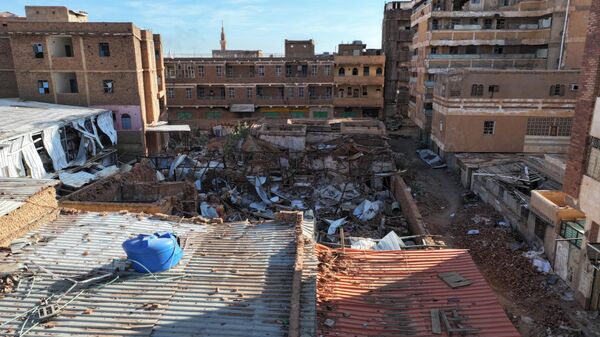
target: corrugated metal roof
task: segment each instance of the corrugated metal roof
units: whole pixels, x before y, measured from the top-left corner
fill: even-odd
[[[8,178],[0,177],[0,216],[5,215],[14,210],[22,206],[27,199],[48,187],[55,186],[59,182],[55,180],[45,179],[15,178]]]
[[[479,329],[478,333],[465,336],[506,337],[516,337],[520,336],[506,315],[495,295],[478,269],[467,251],[450,249],[437,250],[370,251],[346,249],[345,254],[339,254],[333,263],[329,260],[330,267],[319,271],[319,315],[323,316],[319,329],[319,335],[328,336],[449,336],[443,328],[441,334],[433,334],[432,327],[431,310],[457,308],[460,315],[469,317],[461,324]],[[469,285],[453,289],[440,278],[438,273],[457,272],[472,283]],[[335,322],[332,329],[323,323],[327,317]],[[320,253],[330,251],[326,247],[318,246]]]
[[[160,282],[141,274],[127,273],[113,283],[91,293],[86,293],[68,305],[63,313],[52,321],[53,327],[35,327],[29,336],[209,336],[284,336],[287,332],[291,291],[290,286],[295,256],[294,230],[292,225],[271,222],[259,224],[237,223],[210,226],[154,220],[133,215],[85,213],[65,216],[27,235],[48,239],[24,249],[23,253],[3,258],[0,262],[27,262],[32,260],[61,277],[75,277],[92,273],[108,266],[114,258],[125,257],[120,244],[132,234],[160,231],[174,231],[185,238],[185,255],[179,265],[168,272],[159,274]],[[30,308],[54,290],[68,288],[69,282],[55,280],[42,273],[38,273],[31,295],[26,299],[29,283],[24,281],[19,290],[0,300],[0,323]],[[163,278],[185,274],[184,278],[168,281]],[[14,329],[18,332],[21,325],[13,321],[8,327]],[[143,306],[150,304],[159,305],[151,311]],[[315,310],[309,313],[315,317]]]
[[[72,106],[30,101],[22,101],[15,99],[0,99],[0,114],[2,118],[0,125],[0,140],[7,140],[15,138],[24,134],[39,132],[53,125],[62,125],[81,118],[88,118],[94,115],[98,115],[110,110],[103,109],[96,109],[85,107]]]

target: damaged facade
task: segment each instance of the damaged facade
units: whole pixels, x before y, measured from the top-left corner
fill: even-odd
[[[61,6],[26,6],[26,17],[0,17],[0,63],[4,65],[0,71],[0,97],[18,97],[22,99],[60,104],[85,106],[113,111],[115,124],[120,140],[118,147],[123,157],[130,159],[136,155],[159,152],[165,141],[163,134],[148,130],[149,126],[155,125],[166,108],[164,68],[160,35],[140,29],[131,23],[103,23],[89,22],[85,12],[75,12]]]

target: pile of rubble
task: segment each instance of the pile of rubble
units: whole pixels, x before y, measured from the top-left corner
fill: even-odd
[[[535,267],[527,256],[529,247],[492,208],[480,202],[473,202],[466,205],[454,215],[450,227],[453,241],[458,245],[469,250],[473,258],[486,277],[490,284],[507,298],[508,302],[518,303],[513,312],[509,309],[508,315],[516,326],[524,324],[531,324],[529,336],[551,336],[556,335],[569,336],[569,331],[565,327],[570,325],[565,320],[566,316],[560,305],[560,296],[554,292],[551,286],[554,278]],[[530,317],[524,316],[518,311],[518,307],[525,308]]]

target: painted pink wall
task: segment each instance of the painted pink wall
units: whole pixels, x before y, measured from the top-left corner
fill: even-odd
[[[140,106],[130,105],[96,105],[90,107],[95,108],[99,108],[111,110],[116,117],[115,125],[115,129],[119,131],[121,130],[128,131],[141,131],[143,122],[141,115],[141,110]],[[121,114],[128,114],[131,118],[131,129],[126,130],[122,129],[121,118]]]

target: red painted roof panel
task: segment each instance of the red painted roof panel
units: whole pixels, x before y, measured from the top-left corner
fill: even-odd
[[[498,337],[519,337],[519,333],[508,319],[498,300],[466,250],[447,249],[443,250],[379,251],[367,251],[346,249],[345,254],[340,254],[334,258],[330,253],[337,252],[323,246],[318,246],[320,258],[326,255],[319,271],[318,307],[319,313],[319,335],[363,337],[370,336],[449,336],[442,323],[442,334],[433,334],[432,327],[431,310],[457,308],[460,316],[468,316],[461,324],[466,328],[475,328],[479,331],[465,336]],[[472,283],[469,285],[453,289],[437,275],[446,272],[457,272]],[[324,324],[325,319],[331,319],[335,322],[331,327]]]

